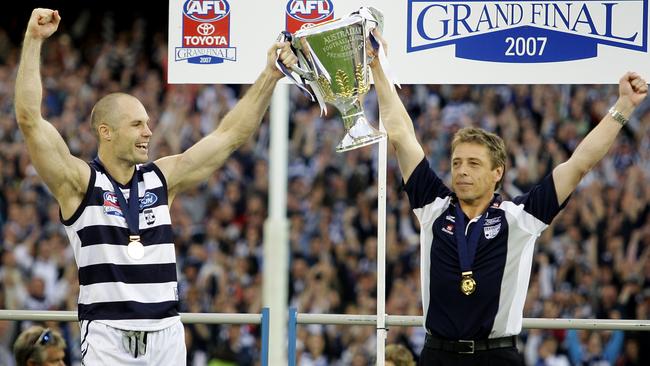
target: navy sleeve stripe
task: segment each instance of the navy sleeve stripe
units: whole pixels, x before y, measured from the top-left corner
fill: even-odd
[[[99,283],[114,282],[121,282],[131,284],[139,284],[156,283],[173,282],[177,280],[176,275],[176,263],[169,263],[167,264],[132,265],[97,264],[79,268],[79,281],[80,285],[90,285]]]
[[[551,173],[541,180],[537,185],[533,186],[529,192],[520,196],[515,197],[512,201],[517,205],[522,204],[524,205],[524,210],[546,224],[549,225],[555,217],[566,205],[570,197],[565,200],[562,205],[558,205],[558,200],[553,178]]]
[[[161,181],[164,189],[166,193],[168,188],[167,185],[166,178],[160,169],[155,163],[156,162],[151,162],[143,166],[143,169],[146,169],[146,171],[154,171],[157,175]],[[167,195],[165,193],[165,199],[167,199]]]
[[[92,199],[93,196],[96,177],[96,172],[89,163],[90,175],[88,185],[84,197],[79,205],[71,217],[65,220],[62,215],[60,208],[59,213],[60,219],[63,225],[68,226],[72,225],[75,221],[79,219],[85,208]]]
[[[422,160],[414,170],[405,185],[404,189],[408,195],[412,210],[413,209],[421,208],[434,201],[436,197],[444,198],[450,195],[451,191],[446,187],[442,181],[429,166],[425,157]]]

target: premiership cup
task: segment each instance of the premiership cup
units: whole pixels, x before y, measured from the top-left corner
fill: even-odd
[[[371,20],[358,14],[353,14],[345,18],[302,29],[293,34],[291,43],[297,54],[299,65],[293,69],[309,84],[321,103],[326,102],[332,104],[340,111],[343,121],[345,135],[336,148],[336,152],[343,152],[369,145],[384,139],[387,135],[371,126],[365,116],[360,98],[370,90],[369,75],[369,58],[366,53],[366,44],[371,29],[368,24]],[[381,26],[383,21],[381,13],[372,8],[375,24]]]

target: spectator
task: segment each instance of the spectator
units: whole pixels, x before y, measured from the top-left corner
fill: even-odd
[[[593,331],[584,331],[568,330],[566,339],[568,351],[573,365],[596,366],[614,366],[622,348],[624,336],[622,331],[617,331],[608,332],[607,340],[603,346],[603,334]]]
[[[644,183],[650,178],[650,104],[644,103],[623,131],[627,138],[616,142],[610,154],[587,175],[564,210],[538,240],[524,317],[580,318],[611,317],[605,309],[616,307],[624,319],[650,319],[650,186]],[[141,96],[156,130],[148,152],[152,159],[181,152],[181,146],[205,133],[216,116],[227,113],[248,88],[240,85],[167,85],[166,8],[135,1],[119,17],[102,7],[110,3],[84,2],[82,6],[66,8],[64,16],[75,20],[62,25],[57,37],[43,46],[47,107],[43,110],[75,154],[87,162],[95,156],[96,144],[85,118],[100,96],[114,89]],[[374,314],[376,252],[369,245],[376,235],[377,152],[373,146],[341,154],[333,154],[333,145],[342,133],[336,114],[320,116],[318,106],[291,87],[290,139],[288,205],[292,254],[291,304],[301,312],[321,311]],[[449,181],[449,137],[460,127],[475,125],[508,137],[508,172],[504,181],[503,197],[514,197],[536,177],[546,176],[605,114],[617,92],[615,85],[409,85],[397,91],[411,111],[418,140],[423,141],[426,158],[444,180]],[[172,206],[180,274],[188,257],[203,261],[198,277],[189,276],[179,302],[215,312],[261,311],[259,294],[261,238],[257,211],[265,217],[268,189],[267,122],[263,122],[258,134],[227,161],[224,167],[190,195],[178,195]],[[27,13],[29,3],[14,3],[15,12],[5,12],[0,27],[0,137],[0,309],[25,309],[30,279],[41,276],[49,310],[77,310],[79,285],[70,245],[61,234],[44,252],[38,247],[56,231],[63,232],[56,203],[30,170],[30,162],[15,121],[12,94],[24,24],[10,19],[11,14]],[[393,152],[389,152],[387,179],[387,312],[396,315],[422,315],[418,225],[399,189],[400,175]],[[323,351],[331,365],[368,365],[374,353],[374,333],[363,327],[329,326],[322,333],[327,345]],[[210,326],[205,346],[198,347],[196,360],[212,358],[230,337],[223,327]],[[422,349],[423,328],[392,328],[388,335],[390,343],[403,343],[417,353]],[[650,332],[624,333],[639,339],[639,365],[650,365]],[[51,270],[33,273],[39,256],[46,265],[54,258],[57,266],[56,290],[51,292]],[[259,354],[259,335],[244,328],[245,352]],[[71,326],[69,342],[73,364],[78,361],[78,327]],[[372,90],[366,97],[368,120],[377,121],[376,94]],[[552,331],[558,342],[558,355],[567,354],[564,331]],[[196,221],[191,203],[203,201],[205,214]],[[11,346],[17,332],[2,329],[0,338]],[[318,282],[311,267],[330,267],[326,276]],[[257,256],[257,267],[235,258],[235,254]],[[524,332],[519,340],[526,345],[533,340]],[[612,285],[605,298],[600,296],[604,285]],[[326,289],[323,294],[314,294],[313,287]],[[199,118],[191,127],[181,122]],[[65,253],[56,241],[63,239]],[[323,234],[319,243],[311,238]],[[334,180],[324,180],[333,171]],[[193,336],[203,339],[202,330]],[[237,277],[245,273],[245,282]]]
[[[412,353],[404,346],[400,344],[388,344],[385,349],[385,366],[415,366],[415,362]]]
[[[39,326],[33,326],[22,332],[14,344],[14,355],[18,366],[65,366],[64,360],[65,354],[66,343],[62,336],[57,331]]]

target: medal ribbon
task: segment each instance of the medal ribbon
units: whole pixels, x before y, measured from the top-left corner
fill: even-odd
[[[465,234],[465,216],[460,207],[460,201],[457,201],[455,209],[456,209],[456,228],[454,232],[458,250],[461,273],[471,271],[471,267],[474,261],[475,256],[481,231],[483,227],[486,215],[482,214],[480,218],[469,234],[469,241]]]
[[[110,175],[97,156],[93,161],[102,168],[113,186],[120,208],[122,211],[129,229],[130,235],[135,236],[139,236],[139,210],[137,168],[135,171],[131,181],[128,204],[122,192],[114,178]]]

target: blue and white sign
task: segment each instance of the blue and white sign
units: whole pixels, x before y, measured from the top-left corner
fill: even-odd
[[[647,0],[599,1],[520,1],[516,2],[500,1],[463,1],[409,0],[409,20],[407,52],[416,52],[431,48],[455,45],[455,57],[473,60],[512,63],[536,63],[578,60],[598,57],[598,44],[643,52],[647,52]],[[635,14],[633,20],[625,14]]]
[[[648,0],[523,0],[519,1],[493,0],[327,0],[327,9],[334,9],[334,18],[340,18],[362,6],[372,6],[384,13],[384,37],[387,41],[391,66],[399,82],[405,84],[441,84],[456,83],[479,84],[522,84],[617,83],[619,77],[627,71],[636,71],[650,79],[650,57],[648,45]],[[315,9],[325,1],[299,0],[271,0],[255,2],[256,11],[250,11],[249,0],[227,0],[230,6],[231,42],[237,46],[237,57],[229,63],[198,65],[176,60],[174,53],[170,52],[169,81],[173,83],[253,83],[264,64],[265,52],[286,24],[287,4],[307,9]],[[182,6],[189,0],[170,0],[170,51],[182,41]],[[211,0],[191,0],[205,3]]]

